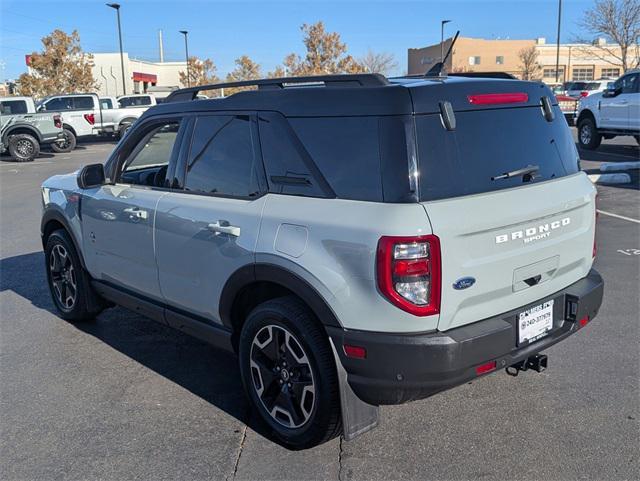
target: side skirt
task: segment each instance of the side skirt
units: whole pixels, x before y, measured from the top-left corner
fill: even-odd
[[[231,340],[231,331],[221,326],[216,326],[204,319],[199,318],[173,308],[171,306],[153,301],[103,282],[93,280],[91,283],[96,292],[102,297],[114,303],[162,324],[167,325],[225,351],[234,352]]]

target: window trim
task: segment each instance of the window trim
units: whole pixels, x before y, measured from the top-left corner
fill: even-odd
[[[181,189],[173,189],[185,194],[209,197],[253,201],[259,199],[268,193],[268,185],[266,181],[266,175],[258,133],[257,114],[255,111],[219,111],[205,112],[194,112],[192,116],[192,123],[188,137],[185,137],[184,143],[189,146],[181,150],[181,156],[176,171],[176,178],[180,179]],[[198,118],[210,117],[214,116],[223,117],[231,117],[244,116],[249,117],[250,133],[254,155],[254,168],[256,176],[258,191],[257,195],[253,196],[243,196],[227,194],[196,191],[190,191],[185,188],[186,183],[188,162],[190,157],[196,130],[197,122]]]
[[[179,123],[179,128],[167,169],[167,179],[172,171],[172,166],[175,173],[175,165],[178,161],[179,156],[183,153],[183,146],[185,133],[190,126],[187,117],[181,114],[176,114],[159,117],[153,117],[146,120],[136,126],[135,130],[128,135],[125,142],[116,150],[111,158],[107,161],[105,169],[108,173],[109,180],[108,185],[118,185],[127,186],[131,188],[140,188],[145,190],[168,191],[181,191],[181,188],[167,187],[160,187],[120,182],[120,177],[122,173],[122,168],[141,141],[155,128],[163,124],[172,123]]]

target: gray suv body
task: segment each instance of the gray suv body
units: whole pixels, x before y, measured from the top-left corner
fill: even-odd
[[[165,103],[147,110],[105,163],[87,166],[78,173],[52,177],[43,184],[42,234],[50,289],[61,316],[72,321],[88,320],[114,302],[238,354],[242,379],[249,399],[280,441],[296,448],[316,445],[343,431],[349,440],[377,423],[377,406],[423,398],[502,368],[543,370],[548,359],[539,352],[579,330],[597,315],[603,295],[603,280],[592,267],[595,251],[595,188],[578,166],[578,155],[570,133],[551,91],[539,82],[444,77],[387,79],[378,75],[351,75],[253,81],[173,91]],[[233,86],[254,87],[223,99],[195,100],[199,90]]]

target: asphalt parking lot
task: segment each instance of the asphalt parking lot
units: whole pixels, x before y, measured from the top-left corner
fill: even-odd
[[[45,154],[28,165],[0,160],[0,477],[4,480],[49,479],[159,480],[168,479],[330,479],[353,480],[388,479],[493,479],[497,480],[584,479],[640,479],[640,352],[639,287],[640,279],[640,191],[636,172],[630,185],[599,186],[598,253],[596,264],[606,283],[604,303],[598,317],[582,331],[547,351],[550,369],[540,374],[524,373],[514,379],[500,372],[420,402],[381,408],[381,426],[349,443],[339,439],[310,450],[291,452],[270,440],[244,398],[235,359],[183,334],[117,307],[106,311],[93,323],[74,325],[57,318],[46,284],[39,233],[41,181],[54,174],[72,171],[82,165],[105,160],[113,146],[111,142],[84,144],[70,154]],[[607,140],[599,152],[583,153],[583,168],[596,171],[602,161],[638,160],[640,152],[633,138]]]

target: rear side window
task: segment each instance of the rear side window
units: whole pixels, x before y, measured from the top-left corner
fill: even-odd
[[[119,99],[119,103],[121,107],[142,106],[146,106],[151,105],[150,97],[146,96],[139,97],[126,97]]]
[[[307,151],[334,191],[338,198],[373,201],[383,201],[380,167],[378,117],[323,117],[319,118],[292,118],[288,120]]]
[[[491,178],[530,166],[538,166],[539,170],[531,182],[540,182],[572,174],[578,172],[578,154],[570,132],[558,107],[554,107],[555,119],[551,122],[546,121],[539,107],[521,107],[517,108],[456,112],[457,129],[449,132],[444,129],[439,115],[433,114],[416,116],[420,199],[424,201],[488,192],[525,185],[522,177],[495,180]]]
[[[211,194],[238,197],[254,197],[260,194],[256,172],[256,157],[252,134],[250,117],[246,115],[216,115],[199,117],[194,128],[192,144],[186,169],[185,190],[197,193]]]
[[[28,113],[27,103],[23,100],[11,100],[7,101],[2,101],[0,104],[0,110],[3,115],[9,115],[24,114]]]
[[[87,96],[80,97],[73,97],[73,108],[80,110],[92,110],[94,107],[94,101],[93,97]]]
[[[321,197],[330,196],[322,177],[310,156],[285,119],[280,113],[260,113],[258,117],[261,149],[267,175],[269,191],[274,193],[315,197]]]
[[[113,108],[113,104],[111,99],[106,98],[104,99],[100,99],[101,108],[106,110],[111,109]]]

